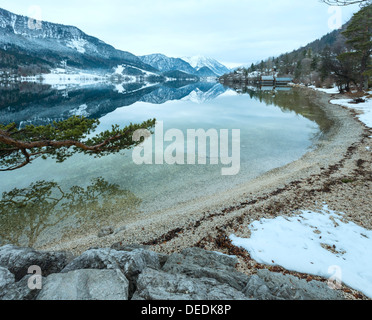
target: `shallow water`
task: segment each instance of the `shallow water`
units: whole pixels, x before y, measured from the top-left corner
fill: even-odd
[[[199,197],[225,191],[275,168],[280,167],[300,158],[322,138],[330,126],[323,113],[296,90],[270,91],[258,91],[245,88],[236,91],[215,83],[185,84],[175,84],[165,86],[157,85],[141,87],[135,86],[118,91],[112,86],[59,90],[47,87],[30,90],[34,96],[26,100],[21,92],[13,95],[23,101],[1,102],[0,122],[15,121],[21,126],[27,123],[43,124],[75,114],[101,118],[98,130],[110,129],[112,124],[126,125],[130,123],[137,123],[153,118],[163,122],[165,131],[172,129],[181,130],[186,138],[188,129],[229,129],[230,138],[232,129],[240,129],[240,173],[233,176],[221,176],[221,169],[227,165],[209,165],[210,157],[206,165],[135,165],[132,159],[132,150],[100,158],[77,154],[60,164],[51,159],[38,159],[28,166],[16,171],[0,173],[0,191],[3,195],[0,205],[0,235],[2,242],[25,246],[37,246],[70,234],[95,233],[103,226],[110,225],[118,227],[136,219],[140,212],[148,214],[168,209],[178,204],[195,200]],[[170,144],[164,143],[164,149]]]

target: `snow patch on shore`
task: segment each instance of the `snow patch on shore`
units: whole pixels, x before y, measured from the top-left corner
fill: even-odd
[[[291,217],[280,217],[273,219],[264,219],[252,223],[249,228],[252,234],[250,239],[240,238],[231,234],[230,238],[234,245],[246,249],[255,261],[268,265],[279,265],[289,270],[320,276],[326,278],[334,277],[336,272],[337,277],[340,281],[372,298],[372,231],[363,228],[351,222],[342,221],[344,214],[333,211],[324,206],[319,212],[309,211],[303,211],[299,216]]]
[[[339,105],[356,110],[357,111],[362,112],[362,114],[358,115],[358,117],[367,127],[372,128],[372,99],[370,99],[362,98],[366,100],[364,103],[353,103],[353,99],[334,99],[330,101],[330,103]],[[339,92],[338,88],[336,87],[329,89],[318,88],[314,86],[310,86],[309,88],[329,94],[338,94]],[[366,92],[371,95],[372,91]]]
[[[333,104],[336,104],[351,108],[355,110],[363,113],[357,116],[364,124],[370,128],[372,128],[372,99],[366,99],[365,98],[366,102],[362,103],[355,104],[357,103],[352,103],[353,101],[349,99],[337,99],[329,101]]]
[[[338,88],[337,87],[331,88],[325,89],[327,88],[318,88],[314,86],[309,86],[309,88],[311,88],[315,90],[316,90],[329,94],[338,94],[340,92]]]
[[[67,72],[65,69],[60,68],[52,69],[50,74],[42,74],[35,76],[21,77],[21,81],[41,83],[42,84],[49,85],[53,88],[59,90],[63,90],[69,87],[77,87],[94,85],[107,82],[107,80],[105,76],[95,74],[91,74],[77,69],[72,69]]]

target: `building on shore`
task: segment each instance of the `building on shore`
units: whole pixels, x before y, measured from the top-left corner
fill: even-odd
[[[277,77],[272,75],[270,76],[261,76],[259,81],[261,86],[271,86],[275,87],[280,86],[286,86],[290,83],[292,82],[293,78],[287,77]]]

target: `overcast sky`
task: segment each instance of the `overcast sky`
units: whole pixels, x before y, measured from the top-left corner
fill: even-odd
[[[128,51],[136,55],[142,55],[154,53],[163,53],[172,57],[202,55],[214,58],[226,64],[230,67],[255,62],[296,49],[330,32],[336,26],[349,20],[359,8],[357,5],[340,8],[340,13],[317,0],[88,0],[65,0],[61,1],[39,0],[0,0],[0,7],[18,14],[31,16],[40,11],[42,20],[76,26],[88,34],[97,37],[119,49]]]

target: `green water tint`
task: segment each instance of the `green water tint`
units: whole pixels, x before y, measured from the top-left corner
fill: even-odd
[[[196,103],[188,99],[168,101],[157,104],[139,101],[125,108],[119,108],[103,116],[99,130],[104,130],[114,124],[126,125],[131,122],[136,123],[152,118],[163,121],[166,129],[175,128],[186,132],[187,129],[241,129],[241,171],[237,176],[227,177],[221,176],[220,165],[147,165],[138,166],[133,163],[130,150],[122,154],[111,155],[97,159],[79,154],[60,164],[50,159],[45,160],[39,159],[30,165],[17,171],[0,173],[0,190],[3,194],[0,204],[0,235],[2,242],[25,246],[37,246],[68,237],[77,237],[92,234],[96,235],[103,226],[121,227],[127,223],[171,208],[176,205],[196,200],[200,197],[220,193],[246,182],[268,171],[298,159],[314,146],[319,139],[325,139],[327,132],[331,125],[323,112],[298,90],[282,91],[256,91],[245,88],[238,88],[239,95],[216,83],[219,96]],[[156,94],[161,97],[161,89]]]
[[[237,87],[233,89],[239,90],[240,94],[248,94],[252,99],[256,99],[268,105],[273,105],[279,107],[284,112],[293,112],[315,122],[319,127],[319,135],[325,135],[331,127],[332,123],[326,116],[325,112],[318,107],[317,105],[310,101],[308,96],[305,96],[303,90],[296,88],[278,88],[278,90],[253,90],[248,87]]]
[[[85,188],[74,186],[65,192],[56,182],[40,181],[31,184],[28,188],[20,189],[14,189],[9,192],[4,192],[0,204],[0,226],[1,224],[0,236],[4,242],[19,245],[26,245],[31,246],[35,245],[38,238],[44,231],[51,229],[57,226],[62,222],[71,221],[77,230],[80,225],[94,230],[98,230],[112,222],[114,218],[119,219],[127,214],[135,212],[141,202],[134,194],[126,190],[122,190],[118,185],[110,184],[101,178],[97,178],[89,185]],[[68,229],[63,231],[68,233]]]

